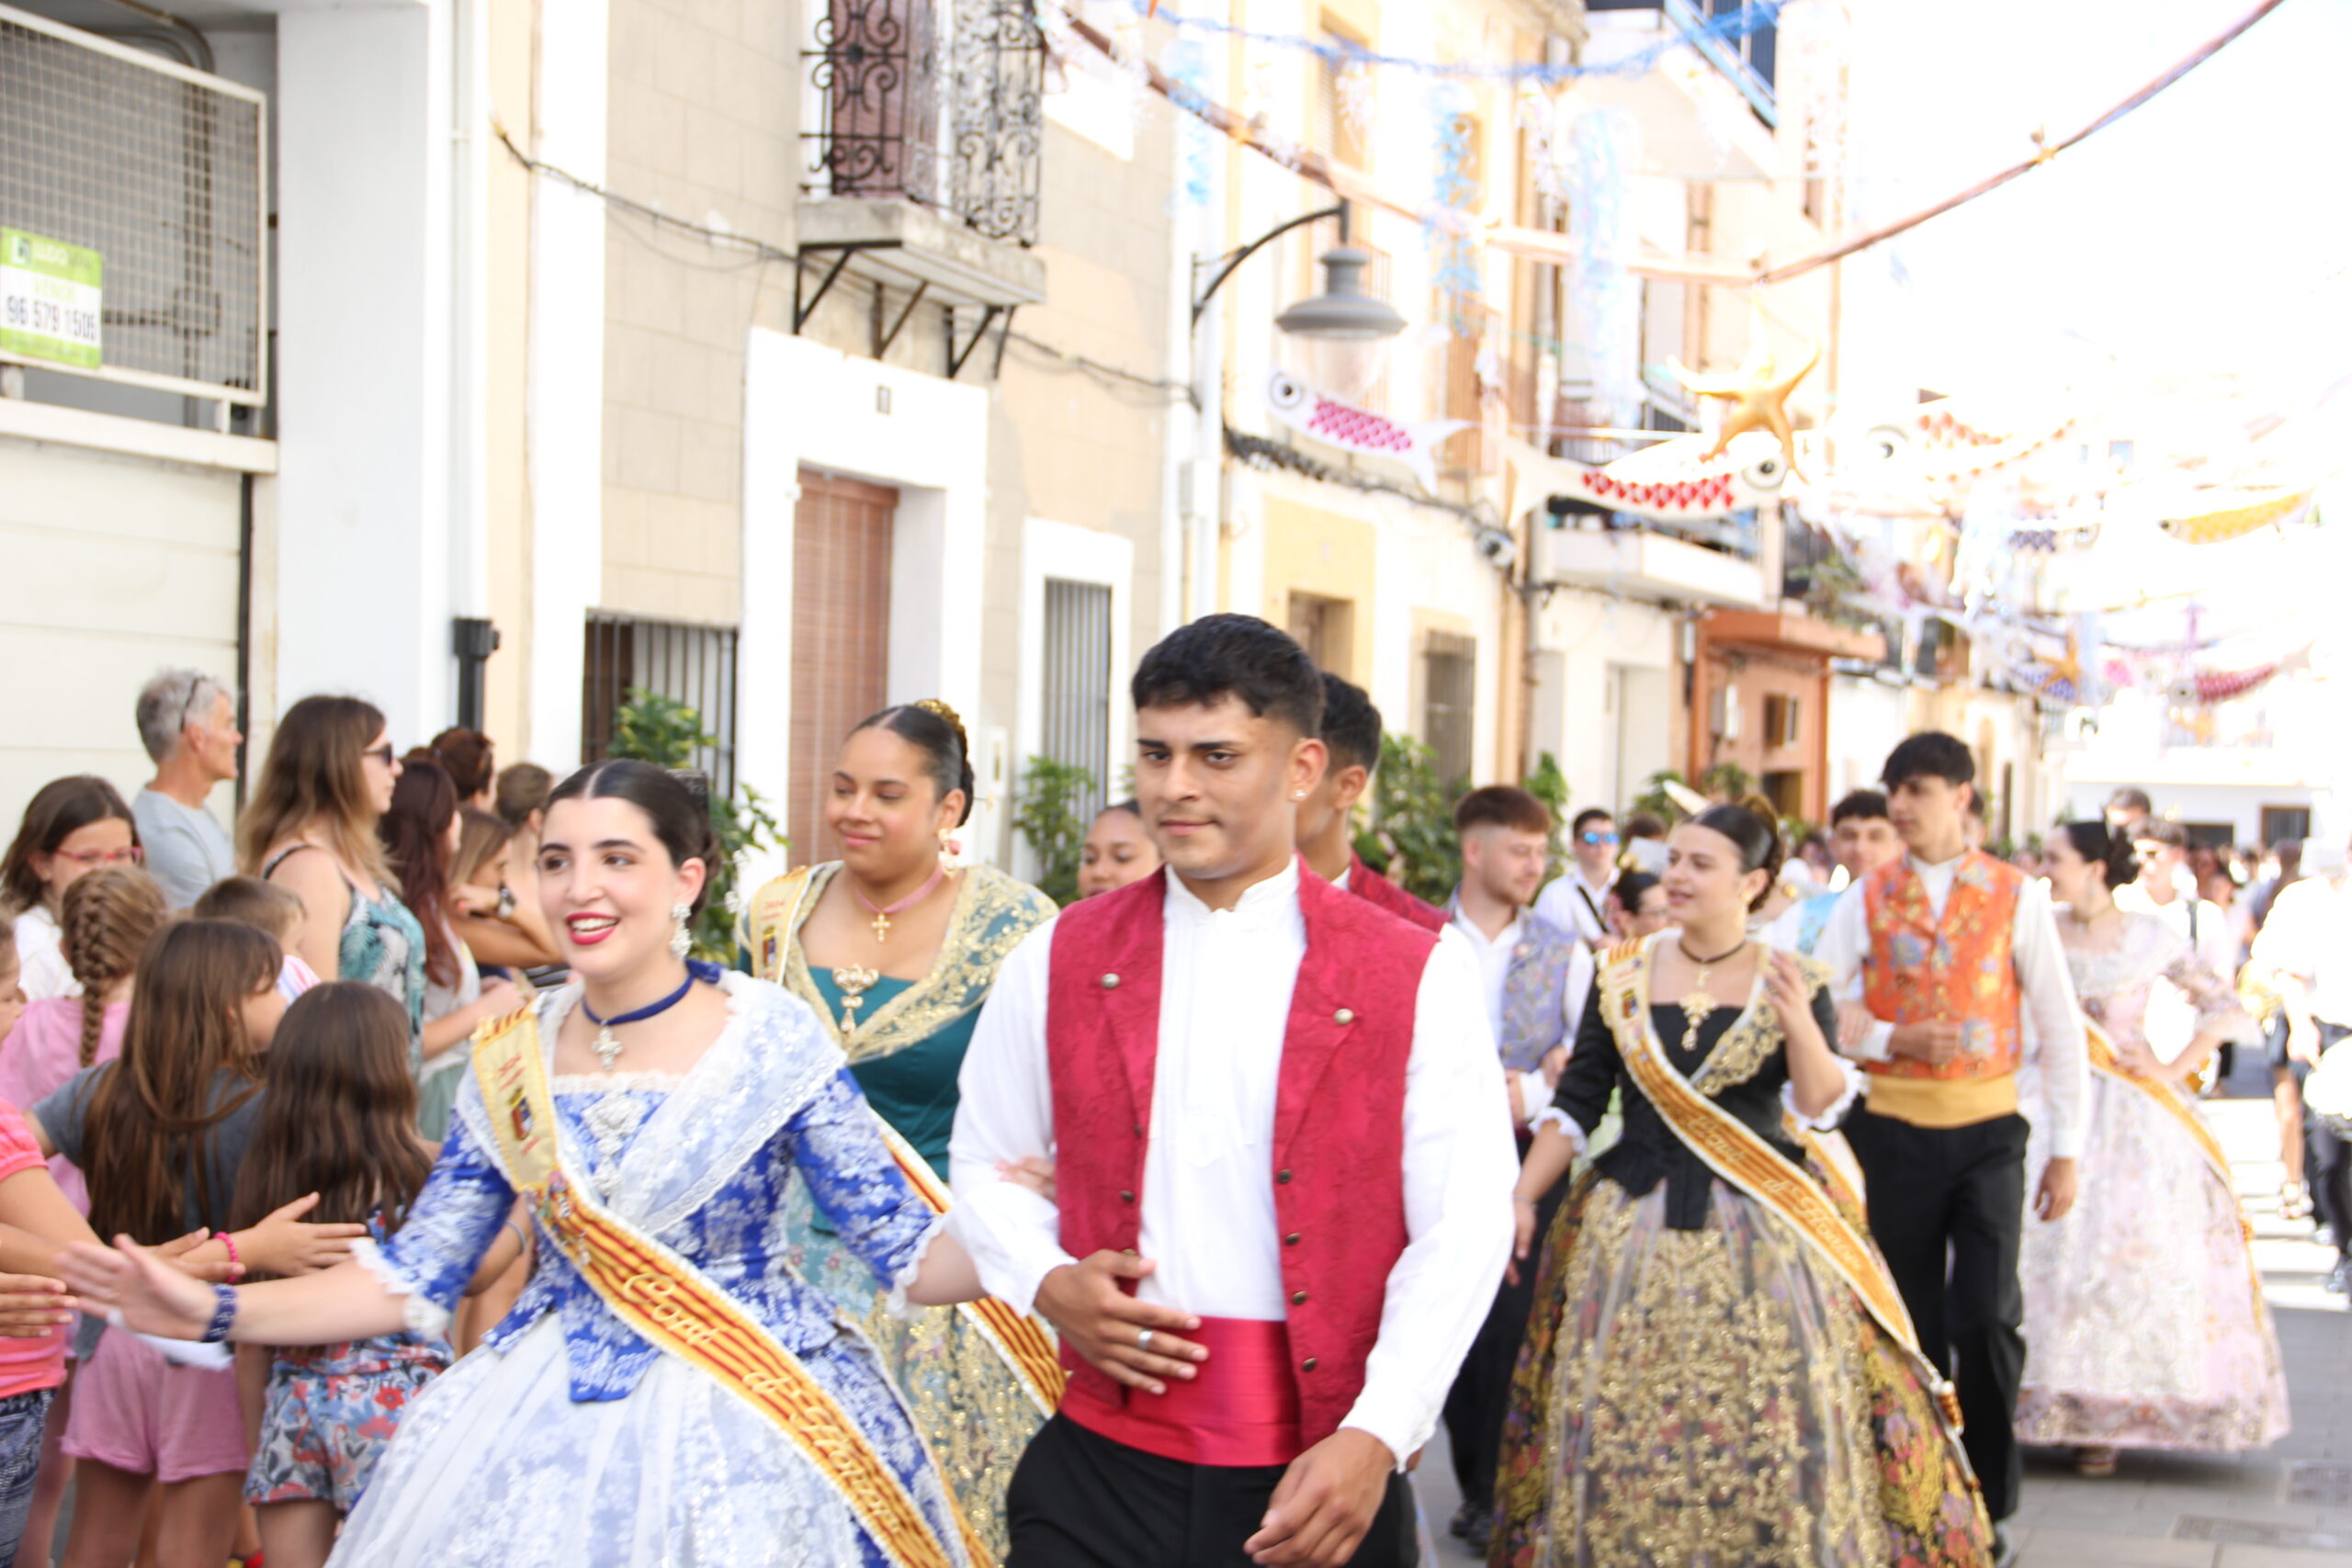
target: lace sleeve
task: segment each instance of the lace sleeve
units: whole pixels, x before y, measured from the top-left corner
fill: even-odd
[[[794,1158],[811,1195],[846,1245],[867,1265],[883,1289],[899,1295],[910,1280],[941,1219],[899,1170],[876,1123],[876,1115],[845,1069],[815,1094],[786,1127],[794,1141]]]
[[[441,1153],[425,1185],[399,1231],[382,1247],[363,1239],[355,1244],[355,1257],[387,1290],[404,1298],[404,1314],[409,1328],[428,1334],[445,1331],[448,1318],[513,1208],[515,1195],[502,1173],[474,1140],[461,1117],[453,1116]]]
[[[2253,1023],[2244,1011],[2234,988],[2184,943],[2165,971],[2165,976],[2193,1004],[2199,1033],[2233,1039],[2251,1037]]]

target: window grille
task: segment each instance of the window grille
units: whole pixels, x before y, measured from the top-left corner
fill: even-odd
[[[1423,739],[1433,750],[1439,782],[1450,794],[1470,784],[1475,771],[1475,743],[1476,644],[1475,638],[1458,634],[1433,632],[1427,634],[1423,656]]]
[[[0,5],[0,225],[101,254],[101,365],[94,370],[35,360],[49,368],[254,406],[266,399],[266,98],[249,88]]]
[[[583,763],[608,758],[615,738],[615,717],[633,690],[641,689],[692,707],[716,745],[697,748],[690,764],[709,776],[714,799],[730,798],[735,787],[738,632],[733,628],[656,620],[593,609],[586,622],[582,734]]]
[[[1081,819],[1088,820],[1106,803],[1111,784],[1110,726],[1113,697],[1112,641],[1113,593],[1106,584],[1050,579],[1045,582],[1044,676],[1041,694],[1041,751],[1062,765],[1084,768],[1093,782],[1076,803]]]

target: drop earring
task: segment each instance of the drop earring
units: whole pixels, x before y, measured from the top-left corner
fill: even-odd
[[[685,959],[691,948],[691,941],[688,925],[692,913],[691,906],[682,902],[673,906],[671,912],[674,927],[669,944],[673,956],[681,960]]]

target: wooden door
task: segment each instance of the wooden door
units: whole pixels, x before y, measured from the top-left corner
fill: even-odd
[[[823,829],[823,806],[839,746],[853,726],[883,706],[887,698],[892,538],[898,491],[801,468],[795,521],[789,791],[784,812],[791,863],[803,864],[833,858],[837,851]]]

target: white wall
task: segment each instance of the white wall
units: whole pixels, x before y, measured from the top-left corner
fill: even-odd
[[[278,23],[279,410],[277,691],[285,703],[318,691],[353,692],[383,707],[396,745],[422,741],[448,720],[454,690],[447,517],[450,431],[448,6],[435,3],[284,13]]]
[[[1014,768],[1043,749],[1045,590],[1047,579],[1099,584],[1110,590],[1110,699],[1105,752],[1107,768],[1099,780],[1107,802],[1120,798],[1123,771],[1133,763],[1134,711],[1127,687],[1137,656],[1132,649],[1134,544],[1127,536],[1033,516],[1023,521],[1018,629],[1020,652],[1019,703],[1010,763]],[[1016,840],[1012,847],[1016,874],[1032,879],[1038,869],[1025,841]]]
[[[794,761],[789,753],[794,531],[801,466],[899,488],[901,500],[895,522],[888,695],[894,702],[937,696],[964,715],[982,773],[1002,716],[982,713],[979,702],[989,398],[982,388],[847,355],[799,337],[754,327],[748,335],[745,388],[741,632],[739,645],[738,776],[774,800],[784,798]],[[964,842],[985,848],[995,843],[1002,804],[985,783]],[[754,886],[772,868],[753,866],[743,885]],[[886,389],[890,412],[881,412],[876,391]]]
[[[1886,757],[1907,734],[1907,687],[1888,684],[1872,677],[1833,675],[1827,711],[1828,767],[1826,798],[1831,805],[1851,790],[1880,788],[1880,775]]]
[[[1569,783],[1572,808],[1599,805],[1620,810],[1651,771],[1678,765],[1667,739],[1682,691],[1674,678],[1679,616],[1655,604],[1573,590],[1560,590],[1535,617],[1541,678],[1532,732],[1538,746],[1554,750]],[[1649,712],[1626,713],[1621,704],[1627,688]]]

